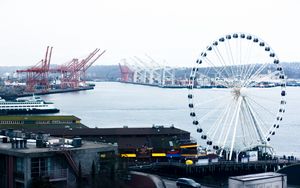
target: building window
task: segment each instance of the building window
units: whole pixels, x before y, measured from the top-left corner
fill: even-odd
[[[31,176],[32,178],[39,177],[43,177],[47,172],[48,166],[47,162],[47,158],[32,158],[31,161]]]
[[[16,161],[15,172],[15,174],[14,172],[16,178],[19,179],[24,179],[24,159],[22,158],[17,157],[15,160]]]

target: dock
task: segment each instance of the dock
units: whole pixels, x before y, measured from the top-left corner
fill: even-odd
[[[222,161],[200,165],[187,165],[182,163],[176,162],[161,162],[144,165],[138,165],[129,167],[132,170],[138,171],[155,174],[165,177],[177,178],[180,177],[189,177],[195,179],[201,180],[207,184],[216,184],[220,185],[223,184],[227,184],[228,177],[233,176],[251,174],[266,172],[275,172],[280,169],[287,166],[294,164],[300,164],[300,161],[296,160],[268,160],[264,161],[256,161],[244,163],[240,162],[228,161]],[[169,173],[172,172],[172,174]]]

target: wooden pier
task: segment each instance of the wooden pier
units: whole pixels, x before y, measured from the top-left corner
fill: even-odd
[[[167,162],[163,162],[153,163],[149,165],[145,165],[130,167],[133,170],[141,171],[149,173],[156,174],[163,176],[171,177],[175,178],[182,177],[190,177],[196,179],[201,179],[205,178],[210,177],[211,181],[217,180],[219,185],[227,182],[228,177],[232,176],[249,174],[267,172],[275,172],[279,169],[292,164],[300,164],[300,161],[276,160],[268,160],[266,161],[261,161],[249,162],[245,163],[239,162],[228,161],[212,162],[207,164],[195,165],[197,164],[188,165],[181,163]]]

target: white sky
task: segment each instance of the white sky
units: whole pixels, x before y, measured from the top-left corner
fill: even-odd
[[[281,61],[300,61],[300,52],[299,48],[300,40],[300,29],[299,25],[300,13],[300,1],[296,0],[180,0],[118,0],[0,0],[0,65],[33,65],[43,58],[47,45],[54,46],[52,64],[61,64],[75,57],[83,57],[96,48],[108,50],[95,64],[118,64],[120,59],[136,56],[142,57],[145,53],[160,61],[165,60],[169,65],[184,66],[193,65],[199,53],[209,44],[223,35],[234,32],[245,32],[259,36],[271,46],[277,54]]]

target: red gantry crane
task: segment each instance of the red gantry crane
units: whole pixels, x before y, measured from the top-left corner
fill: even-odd
[[[95,56],[100,50],[101,49],[97,49],[91,54],[95,54],[86,61],[84,62],[81,71],[80,69],[81,73],[81,78],[83,83],[85,84],[86,78],[86,73],[87,69],[89,69],[100,57],[101,56],[107,51],[105,50],[101,52],[100,52],[98,56],[92,60],[91,61],[92,57]]]
[[[102,56],[105,51],[105,50],[100,53],[97,57],[93,59],[98,53],[101,49],[96,49],[85,58],[80,61],[79,60],[75,58],[65,64],[64,64],[60,66],[55,69],[51,69],[51,72],[61,73],[61,80],[60,78],[61,84],[61,88],[77,88],[80,86],[80,82],[81,83],[85,84],[86,72],[89,67],[97,60]]]
[[[94,62],[98,60],[103,54],[105,50],[100,53],[100,49],[97,48],[84,59],[80,60],[75,58],[68,62],[55,68],[50,69],[50,64],[52,52],[52,47],[48,46],[46,52],[45,58],[43,59],[34,66],[24,70],[17,70],[17,73],[27,73],[26,77],[26,87],[25,91],[30,92],[34,92],[38,91],[47,92],[50,87],[49,80],[49,73],[60,73],[61,75],[60,82],[61,80],[61,89],[70,88],[78,88],[82,82],[83,85],[85,85],[86,72],[88,68],[90,68]]]
[[[124,82],[133,82],[133,79],[134,71],[133,71],[126,65],[127,63],[126,64],[126,59],[121,60],[123,61],[123,64],[119,63],[119,67],[121,72],[121,81]]]
[[[51,47],[47,46],[45,57],[44,59],[43,59],[34,66],[24,70],[17,70],[17,73],[24,73],[28,74],[25,76],[27,77],[26,82],[26,87],[25,91],[30,92],[35,92],[37,88],[38,89],[43,91],[47,91],[49,88],[49,79],[48,81],[49,70],[52,52],[53,47]]]

